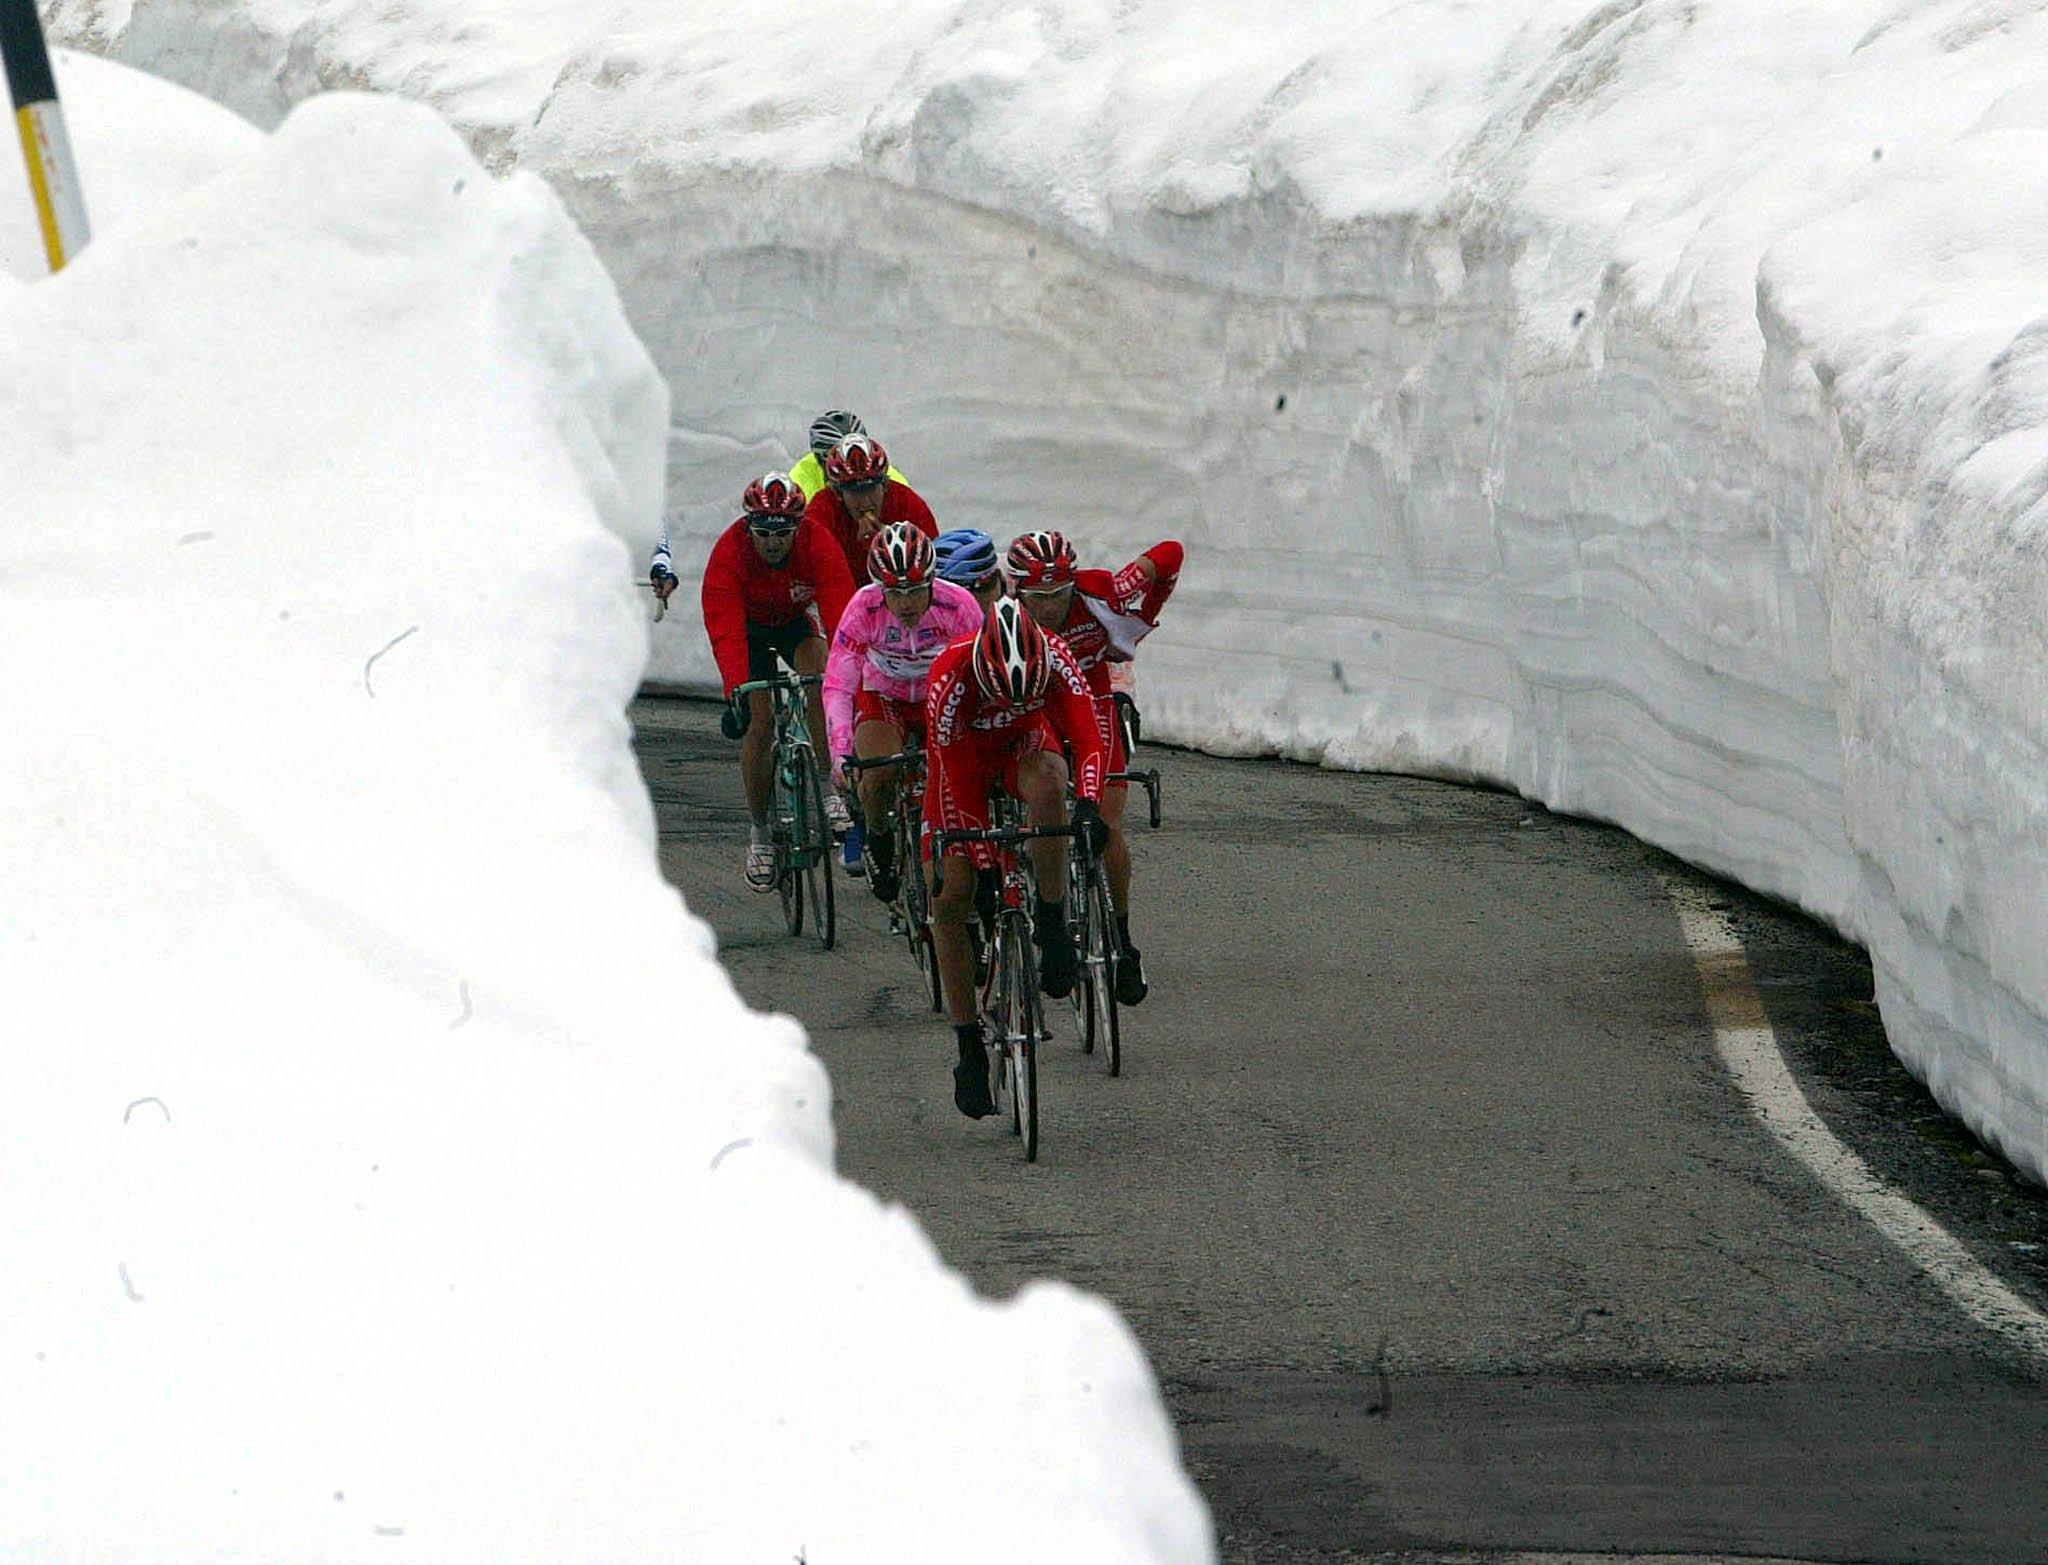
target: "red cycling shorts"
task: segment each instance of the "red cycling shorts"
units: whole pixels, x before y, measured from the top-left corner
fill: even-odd
[[[1102,736],[1107,754],[1106,773],[1111,774],[1127,771],[1129,759],[1124,733],[1113,697],[1096,697],[1095,705],[1098,728]],[[1127,784],[1119,782],[1104,782],[1105,791],[1112,788],[1128,788]]]
[[[984,830],[990,825],[990,794],[997,785],[1014,796],[1021,796],[1018,765],[1039,752],[1062,753],[1062,743],[1047,714],[1041,712],[1016,725],[929,753],[926,785],[924,858],[931,859],[933,830]],[[995,850],[983,842],[950,846],[947,852],[967,855],[978,869],[993,866]]]
[[[893,725],[908,738],[915,735],[921,742],[925,734],[925,713],[922,703],[898,701],[863,687],[856,692],[854,704],[854,718],[856,729],[860,724],[876,721]]]

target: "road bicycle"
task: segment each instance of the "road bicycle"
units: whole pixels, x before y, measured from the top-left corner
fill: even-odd
[[[930,897],[921,869],[924,775],[924,752],[913,741],[909,748],[889,756],[843,760],[842,767],[849,775],[891,767],[901,767],[896,784],[896,800],[889,828],[894,839],[895,861],[900,877],[898,894],[890,905],[892,933],[904,935],[934,1013],[944,1010],[941,980],[931,924]]]
[[[836,935],[835,897],[831,867],[833,845],[825,811],[823,780],[808,727],[806,691],[823,683],[821,675],[801,675],[786,667],[774,676],[741,684],[732,695],[736,704],[755,691],[768,692],[773,708],[774,735],[771,758],[770,840],[775,854],[776,886],[788,932],[793,936],[803,933],[807,902],[813,931],[824,949],[832,949]]]
[[[1032,914],[1032,883],[1023,844],[1040,838],[1076,838],[1073,826],[1030,827],[1019,824],[1022,806],[1001,794],[996,798],[995,828],[936,832],[933,839],[934,860],[943,876],[948,846],[981,842],[996,847],[998,883],[994,940],[980,994],[980,1011],[985,1037],[990,1045],[990,1095],[999,1110],[1007,1093],[1011,1104],[1011,1128],[1021,1138],[1025,1161],[1037,1161],[1039,1139],[1038,1043],[1045,1035]]]

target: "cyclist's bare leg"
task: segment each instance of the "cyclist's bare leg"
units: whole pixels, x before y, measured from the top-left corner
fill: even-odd
[[[937,860],[926,866],[928,883],[933,887],[932,913],[934,949],[941,977],[942,992],[950,1019],[956,1026],[976,1021],[979,1011],[974,979],[974,966],[968,924],[975,915],[974,894],[977,875],[970,860],[963,855],[948,854],[943,858],[944,874],[943,884],[936,877]]]
[[[824,711],[822,689],[821,685],[807,689],[808,722],[814,754],[821,759],[821,771],[828,772],[830,765],[827,752],[828,732]],[[799,644],[791,664],[800,675],[820,675],[825,669],[828,651],[827,642],[821,637],[812,637]]]
[[[748,695],[749,725],[741,741],[740,761],[745,797],[751,820],[758,827],[766,826],[770,806],[774,719],[770,696],[765,692],[756,691]]]
[[[890,812],[894,808],[899,766],[866,771],[860,774],[858,792],[869,841],[875,841],[888,830]],[[871,719],[858,723],[854,732],[854,749],[857,757],[864,760],[898,753],[903,747],[905,737],[902,729],[892,723]]]
[[[1040,751],[1018,762],[1018,782],[1031,826],[1064,826],[1067,822],[1065,795],[1068,775],[1065,759],[1053,751]],[[1028,845],[1036,874],[1038,893],[1046,903],[1056,905],[1064,903],[1068,846],[1062,838],[1033,839]]]
[[[1109,839],[1104,857],[1113,905],[1118,915],[1128,918],[1132,875],[1132,862],[1129,842],[1123,823],[1130,792],[1128,785],[1110,784],[1104,788],[1100,805],[1102,816],[1109,830]]]

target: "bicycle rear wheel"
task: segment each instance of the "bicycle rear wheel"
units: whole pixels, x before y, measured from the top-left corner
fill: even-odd
[[[797,855],[808,890],[813,929],[824,949],[832,949],[836,938],[836,906],[830,866],[835,855],[825,810],[823,784],[813,753],[806,747],[799,749],[797,762],[801,785],[802,848]]]

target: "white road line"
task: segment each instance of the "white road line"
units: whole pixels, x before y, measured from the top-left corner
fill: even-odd
[[[1703,889],[1666,872],[1662,876],[1703,979],[1719,1052],[1744,1097],[1774,1136],[1838,1198],[1874,1225],[1973,1320],[2034,1355],[2048,1360],[2048,1317],[1999,1280],[1923,1209],[1883,1184],[1864,1161],[1838,1139],[1811,1108],[1781,1054],[1739,938]]]

